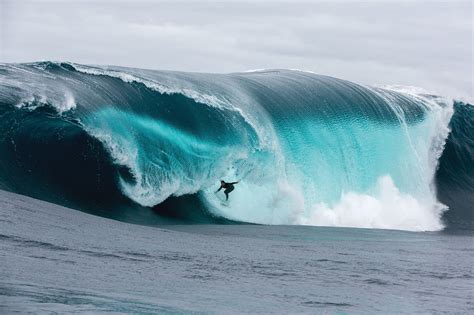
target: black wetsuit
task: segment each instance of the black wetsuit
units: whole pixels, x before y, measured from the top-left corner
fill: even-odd
[[[228,200],[228,194],[232,191],[234,190],[234,184],[236,184],[239,182],[234,182],[230,183],[222,182],[220,188],[216,191],[218,192],[223,188],[225,189],[224,192],[226,196],[226,200]]]

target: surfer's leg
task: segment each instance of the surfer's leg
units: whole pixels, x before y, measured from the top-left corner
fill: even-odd
[[[230,188],[226,188],[224,191],[224,192],[226,196],[226,200],[228,200],[228,196],[230,192],[235,188],[233,187],[228,187]]]

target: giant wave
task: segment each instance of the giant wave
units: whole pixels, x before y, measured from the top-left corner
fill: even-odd
[[[82,65],[67,63],[40,62],[28,64],[4,64],[0,66],[0,130],[0,188],[32,196],[108,217],[135,223],[152,224],[191,222],[244,222],[264,224],[303,224],[398,229],[421,231],[441,229],[445,226],[472,228],[474,196],[474,111],[472,105],[424,93],[411,93],[395,87],[370,87],[326,76],[291,70],[272,70],[227,74],[190,73]],[[222,206],[220,195],[214,193],[220,179],[241,181],[231,196],[230,206]]]

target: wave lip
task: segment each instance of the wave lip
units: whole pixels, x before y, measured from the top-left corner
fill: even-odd
[[[454,161],[461,156],[463,165],[468,165],[472,158],[470,131],[461,126],[472,119],[472,112],[451,101],[423,91],[396,87],[369,87],[338,79],[301,71],[279,70],[224,74],[187,73],[47,62],[43,63],[1,66],[0,104],[3,115],[1,149],[4,154],[0,175],[1,187],[18,192],[34,192],[36,187],[42,187],[42,194],[58,196],[56,202],[73,202],[80,209],[91,206],[88,198],[99,191],[109,191],[110,204],[122,204],[124,217],[133,216],[133,208],[152,208],[162,213],[192,214],[197,207],[209,215],[238,221],[265,224],[303,224],[397,229],[421,231],[442,229],[450,213],[459,213],[458,222],[471,214],[456,196],[473,196],[469,169],[456,168]],[[29,155],[48,160],[54,152],[57,156],[72,151],[71,168],[84,168],[84,177],[76,179],[91,189],[65,195],[60,191],[68,190],[61,174],[53,172],[45,175]],[[228,205],[222,205],[222,194],[213,194],[220,179],[240,182]],[[51,152],[30,151],[42,147],[52,147]],[[73,147],[79,136],[84,145]],[[98,143],[103,147],[94,159]],[[26,131],[32,128],[39,132],[34,135]]]

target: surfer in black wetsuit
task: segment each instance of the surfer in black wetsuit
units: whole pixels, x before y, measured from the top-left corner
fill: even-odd
[[[225,189],[224,192],[226,196],[226,202],[228,199],[228,194],[232,191],[234,190],[234,184],[236,184],[239,182],[226,183],[225,181],[221,180],[221,184],[220,188],[216,191],[216,193],[220,191],[220,190],[224,188]]]

